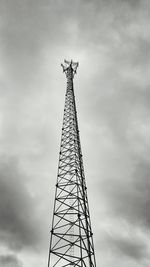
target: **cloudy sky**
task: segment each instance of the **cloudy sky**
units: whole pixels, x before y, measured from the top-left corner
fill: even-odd
[[[66,82],[65,76],[62,72],[60,65],[64,58],[79,61],[78,73],[74,81],[77,107],[83,154],[94,237],[97,266],[106,267],[150,267],[150,113],[150,0],[25,0],[0,0],[0,267],[47,267],[49,237],[57,169]]]

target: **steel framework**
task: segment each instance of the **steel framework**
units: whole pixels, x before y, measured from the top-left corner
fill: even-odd
[[[85,179],[82,156],[79,133],[76,108],[73,84],[73,79],[79,63],[70,62],[65,60],[62,66],[67,78],[67,88],[66,92],[64,112],[59,160],[55,197],[50,243],[48,262],[48,267],[64,267],[68,266],[91,267],[96,267],[93,239],[93,232],[92,234],[87,193],[87,189]]]

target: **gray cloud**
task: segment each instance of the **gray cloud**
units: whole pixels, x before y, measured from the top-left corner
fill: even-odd
[[[21,171],[16,160],[12,159],[5,158],[3,161],[1,157],[0,170],[0,242],[5,244],[8,247],[12,249],[20,249],[24,247],[28,247],[35,248],[39,241],[39,231],[35,217],[35,212],[33,206],[33,201],[28,191],[24,182],[25,177]]]
[[[3,65],[3,70],[4,74],[9,74],[9,80],[7,81],[7,85],[9,84],[13,90],[14,94],[17,90],[17,94],[23,93],[27,93],[29,89],[29,85],[34,81],[34,78],[38,71],[42,69],[41,63],[43,60],[43,52],[47,46],[47,41],[51,48],[65,35],[64,18],[64,12],[61,12],[59,5],[53,3],[53,2],[45,0],[45,1],[26,1],[21,1],[16,0],[14,1],[1,1],[0,5],[2,26],[0,31],[2,39],[1,40],[1,46],[2,50],[1,61]],[[57,16],[60,18],[61,22],[59,25],[57,22]],[[59,35],[55,33],[59,31]],[[63,6],[60,8],[64,9]]]
[[[106,244],[105,245],[115,252],[118,256],[118,252],[121,256],[125,257],[130,258],[135,261],[143,263],[142,262],[142,261],[149,257],[147,246],[143,241],[143,240],[138,238],[135,236],[133,237],[132,235],[127,237],[123,236],[107,236],[109,235],[105,236],[105,240]]]
[[[143,162],[141,161],[136,164],[136,167],[132,175],[127,177],[123,175],[120,179],[112,180],[107,180],[106,191],[107,201],[109,201],[109,207],[111,211],[111,215],[113,213],[119,217],[124,218],[128,222],[132,224],[137,227],[139,227],[144,230],[145,229],[150,230],[150,197],[149,199],[150,191],[150,183],[149,179],[150,175],[150,167],[149,162]]]
[[[1,255],[0,258],[0,267],[19,267],[23,266],[20,260],[18,260],[18,258],[14,255]]]

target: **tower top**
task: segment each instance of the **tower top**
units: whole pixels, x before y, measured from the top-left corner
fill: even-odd
[[[66,73],[66,76],[69,76],[67,74],[70,73],[72,73],[73,76],[73,78],[76,73],[77,68],[79,65],[79,63],[77,62],[73,62],[72,60],[70,61],[64,60],[64,64],[61,64],[62,68],[63,68],[63,72],[65,72]]]

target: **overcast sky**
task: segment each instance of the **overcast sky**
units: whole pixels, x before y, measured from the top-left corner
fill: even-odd
[[[150,267],[150,114],[150,0],[25,0],[0,0],[0,267],[46,267],[47,263],[53,201],[56,178],[66,83],[66,78],[60,66],[64,59],[79,61],[78,72],[74,80],[76,100],[89,200],[97,263],[101,267]]]

